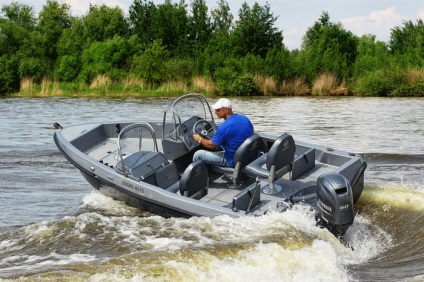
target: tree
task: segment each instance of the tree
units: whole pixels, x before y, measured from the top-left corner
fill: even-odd
[[[395,27],[391,32],[391,36],[389,42],[389,48],[392,54],[398,57],[398,63],[404,67],[411,66],[415,66],[424,67],[424,24],[422,19],[418,19],[415,25],[412,21],[404,22],[404,27]]]
[[[358,39],[357,56],[354,64],[353,77],[359,77],[371,71],[375,71],[386,67],[390,64],[389,51],[387,45],[383,42],[379,41],[375,41],[376,35],[364,35]]]
[[[21,5],[13,2],[11,5],[3,6],[1,10],[5,17],[6,18],[0,17],[0,95],[19,90],[20,80],[19,68],[23,60],[23,55],[21,52],[26,44],[31,41],[31,32],[30,30],[34,28],[33,13],[31,8],[25,5]]]
[[[232,24],[233,16],[230,11],[228,3],[224,0],[218,0],[218,7],[211,12],[212,27],[212,31],[211,38],[208,44],[203,53],[202,57],[204,61],[203,68],[203,73],[213,78],[215,71],[224,66],[225,59],[230,56],[232,56],[229,40],[228,41],[232,28]]]
[[[212,18],[212,26],[213,34],[215,34],[215,36],[220,36],[227,37],[231,33],[233,25],[233,16],[231,13],[229,5],[225,0],[218,0],[218,7],[211,12]]]
[[[21,48],[30,37],[30,33],[24,28],[6,19],[0,18],[0,56],[8,54],[10,55],[14,54],[20,50]]]
[[[48,66],[48,72],[53,72],[53,67],[56,61],[58,55],[57,52],[57,45],[63,31],[71,26],[71,21],[70,8],[68,4],[60,4],[56,1],[52,0],[47,0],[47,3],[43,7],[39,15],[37,30],[40,34],[42,39],[41,44],[36,47],[43,51],[42,52],[43,58],[39,58]]]
[[[152,1],[144,0],[135,0],[129,9],[129,21],[132,34],[136,35],[140,38],[142,43],[147,45],[148,43],[153,41],[157,37],[156,32],[155,22],[155,18],[157,11],[156,7]]]
[[[188,18],[185,4],[183,0],[178,4],[172,4],[170,0],[165,0],[165,3],[157,6],[157,12],[155,16],[154,29],[156,32],[156,39],[161,41],[166,48],[173,56],[178,57],[176,56],[184,57],[191,53],[191,52],[187,37],[188,31]]]
[[[65,29],[62,34],[59,40],[57,47],[58,57],[54,74],[55,78],[60,81],[72,81],[77,78],[82,66],[81,60],[81,56],[84,50],[90,43],[87,38],[86,33],[85,26],[82,18],[75,18],[72,20],[72,24],[71,28]]]
[[[127,41],[119,36],[115,36],[114,38],[103,42],[95,42],[91,44],[89,48],[85,49],[82,55],[82,69],[79,75],[80,79],[86,82],[91,82],[94,77],[100,74],[105,74],[114,80],[117,81],[122,78],[127,71],[128,51],[128,46]]]
[[[98,6],[94,6],[90,5],[89,11],[87,15],[83,17],[83,21],[87,38],[91,42],[98,42],[110,40],[117,36],[124,38],[127,38],[129,34],[129,28],[128,24],[125,19],[122,9],[118,7],[111,8],[103,4],[104,5]]]
[[[157,85],[162,81],[165,76],[165,63],[167,58],[169,54],[165,47],[160,40],[156,40],[147,48],[139,55],[135,56],[132,62],[131,71],[133,73],[137,76],[144,79],[152,85]]]
[[[30,31],[34,29],[36,23],[36,19],[33,7],[15,2],[13,2],[9,5],[6,5],[2,7],[1,11],[9,21],[17,25],[22,27],[27,30]]]
[[[273,48],[282,48],[283,44],[282,45],[283,37],[282,32],[275,27],[275,23],[278,17],[274,17],[270,11],[270,7],[268,3],[263,6],[261,6],[256,2],[251,9],[245,1],[239,11],[239,18],[236,22],[236,26],[232,35],[232,42],[235,49],[235,53],[240,56],[244,56],[249,53],[260,56],[264,59],[268,51]]]
[[[212,30],[211,25],[211,20],[208,14],[208,8],[206,4],[205,0],[192,0],[191,5],[192,10],[191,11],[192,13],[188,20],[189,20],[189,37],[190,45],[193,46],[196,51],[202,51],[206,46],[210,39]]]
[[[303,68],[303,72],[308,80],[312,82],[316,76],[322,73],[331,73],[337,76],[340,80],[350,78],[352,71],[352,67],[355,61],[357,52],[357,45],[358,39],[350,32],[344,30],[341,24],[335,24],[330,22],[330,18],[327,12],[323,12],[319,20],[315,22],[313,26],[308,29],[303,39],[300,55],[300,63]]]
[[[285,48],[279,49],[274,48],[269,50],[264,61],[264,67],[262,73],[264,75],[273,77],[277,81],[282,81],[285,79],[292,79],[295,75],[293,67],[293,61],[289,51]]]

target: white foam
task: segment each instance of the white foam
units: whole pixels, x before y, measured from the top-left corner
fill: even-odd
[[[83,253],[78,246],[74,254],[60,254],[53,252],[45,256],[39,255],[31,256],[19,255],[0,261],[0,266],[4,266],[7,271],[33,270],[77,263],[86,263],[94,267],[100,263],[103,267],[98,269],[97,274],[80,273],[92,281],[262,281],[349,281],[348,265],[362,263],[376,256],[393,244],[390,236],[362,215],[357,216],[353,225],[349,228],[346,238],[350,247],[345,246],[329,232],[316,226],[313,212],[304,206],[297,206],[283,213],[272,213],[259,217],[249,217],[233,218],[228,216],[183,218],[165,218],[158,216],[134,216],[132,209],[98,193],[92,193],[84,198],[84,205],[101,208],[100,212],[87,212],[74,216],[68,216],[57,222],[43,222],[22,228],[25,245],[18,239],[11,239],[0,242],[0,250],[24,248],[32,244],[52,240],[51,244],[55,247],[57,237],[70,240],[74,245],[88,244],[92,247],[110,244],[117,245],[112,257],[108,259],[109,251],[100,258],[89,252]],[[115,265],[115,261],[126,261],[126,265]],[[157,268],[164,271],[150,271]]]

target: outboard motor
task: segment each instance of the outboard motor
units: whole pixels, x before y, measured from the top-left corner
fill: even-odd
[[[320,176],[317,181],[316,199],[317,197],[316,215],[317,225],[323,228],[326,228],[339,239],[343,237],[349,227],[353,223],[354,219],[353,196],[351,187],[347,179],[339,173],[328,173]]]

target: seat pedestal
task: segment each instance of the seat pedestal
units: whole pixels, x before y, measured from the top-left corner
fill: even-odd
[[[282,186],[273,184],[269,184],[264,187],[262,192],[265,194],[274,194],[280,192],[282,190]]]

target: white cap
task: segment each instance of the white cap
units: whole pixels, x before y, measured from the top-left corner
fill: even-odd
[[[226,98],[220,98],[216,103],[211,106],[214,110],[216,110],[222,108],[232,108],[232,105],[230,101]]]

